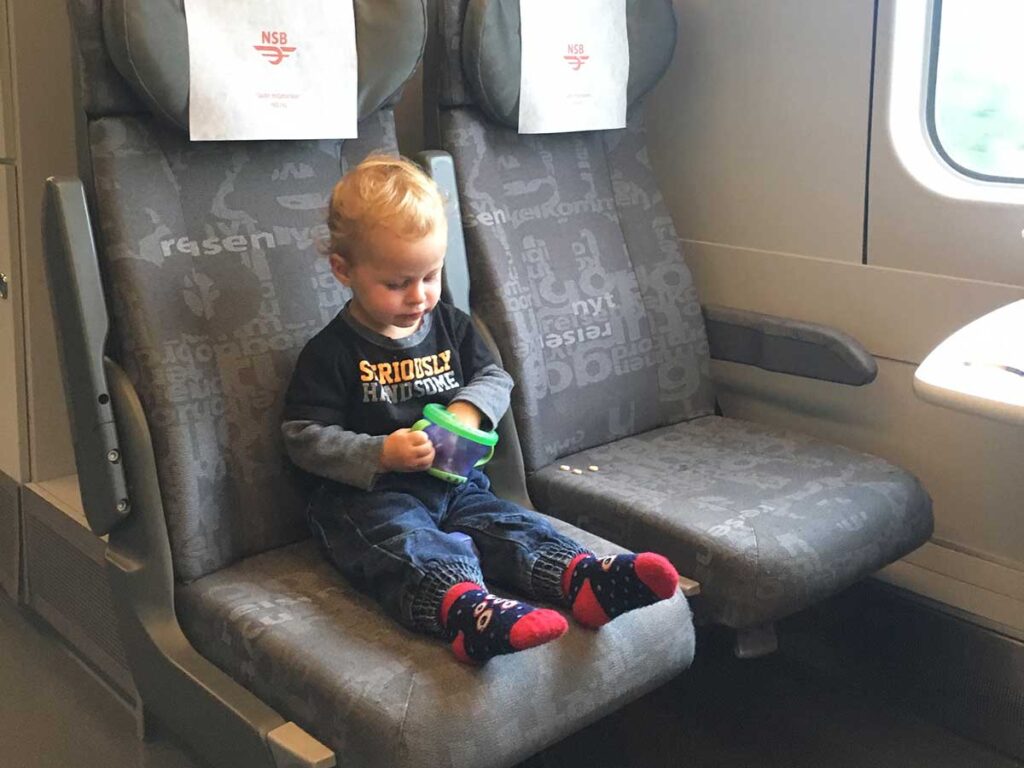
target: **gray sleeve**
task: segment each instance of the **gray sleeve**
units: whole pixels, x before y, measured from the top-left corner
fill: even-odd
[[[487,428],[494,428],[509,407],[511,391],[514,385],[513,379],[506,371],[496,364],[491,364],[480,369],[467,385],[460,389],[452,401],[465,401],[475,406],[489,423],[480,425]]]
[[[296,465],[313,474],[367,490],[371,490],[379,474],[383,472],[380,462],[380,454],[386,436],[372,436],[348,431],[337,425],[328,425],[313,421],[294,420],[283,422],[281,429],[287,454]]]

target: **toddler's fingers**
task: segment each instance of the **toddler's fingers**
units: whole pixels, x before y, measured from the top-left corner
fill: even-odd
[[[411,449],[410,454],[416,461],[432,461],[434,456],[434,448],[429,442],[425,445],[421,446],[416,446]]]
[[[406,431],[409,432],[408,439],[408,443],[409,445],[417,448],[431,444],[429,437],[422,431]]]
[[[427,446],[422,449],[416,451],[413,456],[413,460],[419,469],[427,469],[432,465],[434,458],[434,453],[433,446],[428,444]]]

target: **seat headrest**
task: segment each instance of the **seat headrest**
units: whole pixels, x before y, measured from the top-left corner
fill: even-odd
[[[466,6],[461,38],[462,72],[467,87],[475,102],[490,118],[503,125],[518,128],[518,122],[521,67],[521,34],[519,0],[470,0]],[[676,20],[670,0],[626,0],[627,32],[630,62],[627,90],[627,103],[630,107],[655,86],[670,64],[676,41]]]
[[[153,111],[184,130],[188,131],[189,79],[188,35],[183,0],[102,0],[103,37],[108,55],[135,95]],[[392,100],[415,71],[421,59],[426,38],[426,0],[351,0],[354,5],[358,62],[358,115],[361,120]]]

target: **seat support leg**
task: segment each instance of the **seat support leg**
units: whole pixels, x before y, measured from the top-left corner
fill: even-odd
[[[778,640],[775,625],[771,623],[758,626],[737,630],[735,639],[734,652],[737,657],[743,659],[749,659],[761,657],[775,652],[778,648]]]
[[[164,737],[165,732],[149,709],[140,701],[135,701],[133,714],[136,728],[136,735],[139,742],[154,742]]]

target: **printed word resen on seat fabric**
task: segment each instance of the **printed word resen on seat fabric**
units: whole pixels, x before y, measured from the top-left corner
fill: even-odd
[[[279,431],[281,400],[300,348],[343,306],[348,294],[334,279],[318,245],[326,236],[326,207],[332,186],[347,169],[372,152],[397,152],[393,113],[387,106],[416,67],[423,44],[425,19],[423,8],[395,10],[390,0],[356,3],[356,31],[360,54],[361,101],[370,109],[358,126],[359,139],[310,141],[190,142],[187,135],[188,66],[183,24],[162,30],[152,26],[180,11],[181,3],[110,0],[103,5],[103,30],[100,34],[98,4],[72,0],[71,8],[86,44],[79,44],[80,69],[103,77],[87,94],[89,151],[99,246],[116,337],[115,354],[140,395],[152,433],[176,579],[188,582],[248,556],[307,537],[302,480],[286,462]],[[361,47],[371,42],[379,47],[390,18],[419,26],[413,44],[363,56]],[[111,68],[106,49],[118,50]]]
[[[116,318],[120,345],[118,357],[142,399],[151,428],[177,576],[189,581],[243,557],[308,535],[303,517],[304,494],[286,465],[279,433],[281,400],[297,356],[304,343],[334,316],[348,298],[316,246],[323,237],[325,196],[342,173],[372,151],[397,151],[389,109],[360,123],[360,139],[347,141],[243,143],[230,153],[218,142],[191,143],[160,122],[139,117],[111,117],[93,121],[90,127],[99,226],[105,253],[112,312]]]

